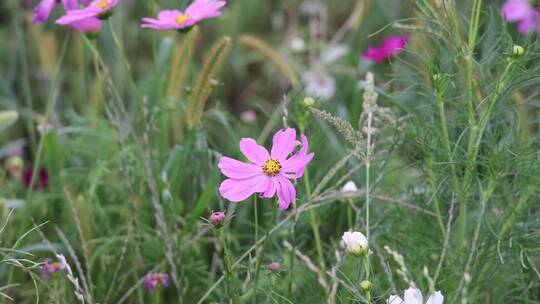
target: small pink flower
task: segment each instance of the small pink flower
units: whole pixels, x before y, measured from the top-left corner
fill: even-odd
[[[534,30],[539,31],[540,18],[540,14],[539,9],[535,9],[528,0],[507,0],[500,9],[504,17],[507,22],[518,22],[518,31],[524,34],[528,33]]]
[[[277,131],[273,138],[273,145],[270,153],[263,147],[257,144],[255,140],[250,138],[243,138],[240,142],[240,150],[251,163],[246,163],[227,157],[221,157],[218,165],[223,174],[229,178],[222,182],[219,188],[221,196],[233,202],[243,201],[253,194],[258,192],[262,198],[272,198],[277,192],[279,210],[286,210],[296,197],[296,192],[291,180],[299,178],[303,175],[305,167],[312,160],[314,153],[307,153],[308,147],[308,141],[305,135],[301,135],[302,142],[296,141],[296,130],[292,128]],[[300,150],[289,157],[300,144]]]
[[[86,19],[98,18],[102,18],[106,16],[111,13],[113,8],[117,6],[120,0],[95,0],[91,2],[90,1],[89,5],[82,9],[68,10],[67,14],[56,20],[56,24],[63,25],[72,25],[75,23],[82,21]]]
[[[167,273],[158,273],[154,272],[156,273],[148,273],[145,278],[145,287],[149,292],[153,292],[157,289],[160,284],[164,287],[168,287],[169,285],[169,277]]]
[[[54,273],[65,270],[66,269],[66,265],[60,262],[54,262],[52,259],[49,258],[45,259],[44,263],[39,269],[42,278],[47,279],[51,277]]]
[[[213,212],[210,217],[209,220],[212,225],[217,226],[221,226],[224,222],[226,217],[224,213],[222,212]]]
[[[220,9],[227,3],[224,1],[196,0],[188,6],[184,12],[177,10],[162,10],[158,15],[157,19],[147,17],[142,19],[143,23],[142,28],[149,28],[159,30],[178,30],[191,27],[205,19],[217,17],[221,15]]]
[[[371,60],[376,62],[381,63],[387,60],[393,56],[398,55],[407,45],[409,41],[409,36],[388,36],[383,42],[380,47],[370,46],[367,51],[362,54],[361,58],[367,60]]]
[[[41,24],[46,22],[49,18],[51,14],[56,7],[58,0],[42,0],[36,7],[34,11],[33,18],[33,24]],[[62,3],[66,11],[77,9],[79,5],[77,0],[62,0]]]

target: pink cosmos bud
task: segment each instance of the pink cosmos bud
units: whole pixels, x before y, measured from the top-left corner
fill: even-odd
[[[209,220],[212,225],[217,226],[221,226],[224,222],[226,217],[224,213],[222,212],[213,212],[211,215]]]
[[[279,272],[281,269],[281,264],[277,262],[273,262],[268,265],[268,269],[272,271],[273,272]]]
[[[253,110],[247,110],[243,112],[242,112],[240,116],[241,120],[244,122],[246,122],[251,123],[256,121],[257,117],[256,112]]]

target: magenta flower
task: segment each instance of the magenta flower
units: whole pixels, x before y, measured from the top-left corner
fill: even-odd
[[[34,11],[33,18],[33,24],[41,24],[46,22],[56,7],[58,2],[57,0],[42,0],[36,7]],[[62,0],[62,3],[66,11],[77,9],[79,8],[78,0]]]
[[[208,0],[196,0],[188,6],[184,12],[177,10],[164,10],[159,13],[157,19],[147,17],[142,19],[143,23],[141,27],[159,30],[178,30],[188,28],[193,26],[199,22],[205,19],[217,17],[221,15],[220,9],[227,3],[224,1],[216,1],[212,2]]]
[[[60,18],[56,20],[56,24],[63,25],[72,25],[87,19],[100,18],[104,18],[110,13],[111,13],[113,8],[119,4],[119,0],[95,0],[91,2],[90,1],[89,5],[82,9],[69,10],[66,14]]]
[[[43,189],[47,187],[48,185],[48,176],[47,171],[43,168],[42,167],[39,171],[39,175],[36,179],[34,186],[35,189]],[[33,167],[29,167],[24,171],[23,176],[23,182],[26,188],[29,188],[33,177]]]
[[[540,23],[540,14],[539,9],[535,9],[528,0],[507,0],[500,9],[506,21],[511,23],[518,22],[518,31],[524,34],[528,33],[533,30],[540,31],[539,25]]]
[[[153,272],[155,273],[148,273],[145,278],[145,287],[149,292],[153,292],[157,289],[160,284],[164,287],[168,287],[169,285],[169,277],[167,273],[159,273]]]
[[[66,269],[66,265],[60,262],[55,262],[51,259],[50,258],[46,258],[43,264],[39,269],[41,275],[43,279],[47,279],[51,277],[54,273],[61,271],[63,271]]]
[[[387,60],[393,56],[398,55],[407,45],[409,41],[409,36],[388,36],[383,42],[380,47],[370,46],[367,51],[362,54],[360,58],[367,60],[371,60],[376,62],[381,63]]]
[[[259,193],[262,198],[272,198],[277,192],[279,210],[286,210],[296,197],[296,192],[291,180],[301,177],[307,164],[312,160],[314,153],[307,153],[308,147],[308,141],[305,135],[301,135],[301,143],[296,140],[296,130],[291,128],[277,131],[273,138],[273,145],[270,153],[263,147],[257,144],[255,140],[250,138],[243,138],[240,142],[240,150],[251,163],[246,163],[227,157],[221,157],[218,165],[224,175],[229,178],[222,182],[219,188],[221,196],[233,202],[239,202],[244,200],[255,193]],[[302,145],[300,150],[289,157],[298,145]]]

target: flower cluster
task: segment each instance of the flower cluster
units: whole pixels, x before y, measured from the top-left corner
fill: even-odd
[[[45,259],[43,264],[39,269],[39,271],[43,279],[48,279],[55,273],[60,271],[64,271],[66,269],[66,265],[64,263],[60,262],[56,262],[49,258]]]
[[[528,0],[507,0],[500,9],[506,21],[512,23],[517,22],[518,24],[517,28],[520,33],[526,34],[533,31],[540,31],[540,7],[535,8]]]
[[[102,20],[107,18],[113,13],[113,9],[119,4],[120,0],[61,0],[66,14],[56,20],[56,24],[68,26],[84,33],[98,33],[102,27]],[[221,15],[220,9],[225,5],[225,1],[195,0],[184,12],[177,10],[164,10],[159,13],[157,19],[149,18],[143,18],[142,28],[150,28],[159,30],[178,29],[188,29],[204,19],[216,17]],[[46,22],[57,5],[57,0],[42,0],[36,7],[34,13],[34,23],[39,24]]]
[[[387,300],[387,304],[424,304],[423,300],[423,296],[420,290],[414,287],[411,287],[404,291],[404,300],[400,297],[395,295],[391,295]],[[444,297],[440,291],[437,291],[429,296],[427,300],[426,304],[443,304]]]
[[[157,289],[160,284],[164,287],[168,287],[169,285],[169,277],[167,273],[159,273],[156,272],[152,273],[148,273],[145,278],[145,287],[149,292],[153,292]]]
[[[406,47],[410,40],[409,36],[390,36],[385,38],[383,42],[379,47],[373,46],[369,47],[368,50],[361,55],[361,59],[374,61],[377,63],[382,63],[389,59],[393,56],[397,55]]]
[[[258,192],[262,198],[273,198],[277,192],[279,210],[286,210],[296,198],[296,192],[292,181],[301,177],[307,164],[312,160],[314,153],[308,153],[308,141],[305,135],[301,134],[301,142],[296,140],[296,130],[292,128],[277,131],[273,138],[273,145],[270,153],[263,147],[257,144],[255,140],[250,138],[243,138],[240,142],[240,150],[250,163],[246,163],[227,157],[221,157],[218,165],[222,173],[228,178],[221,183],[219,190],[221,196],[233,202],[243,201],[253,194]],[[293,153],[297,146],[302,146],[297,152]]]

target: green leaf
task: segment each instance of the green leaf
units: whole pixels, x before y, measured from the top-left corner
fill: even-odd
[[[3,131],[11,126],[18,120],[19,116],[18,112],[14,111],[4,111],[0,112],[0,132],[4,132]]]

